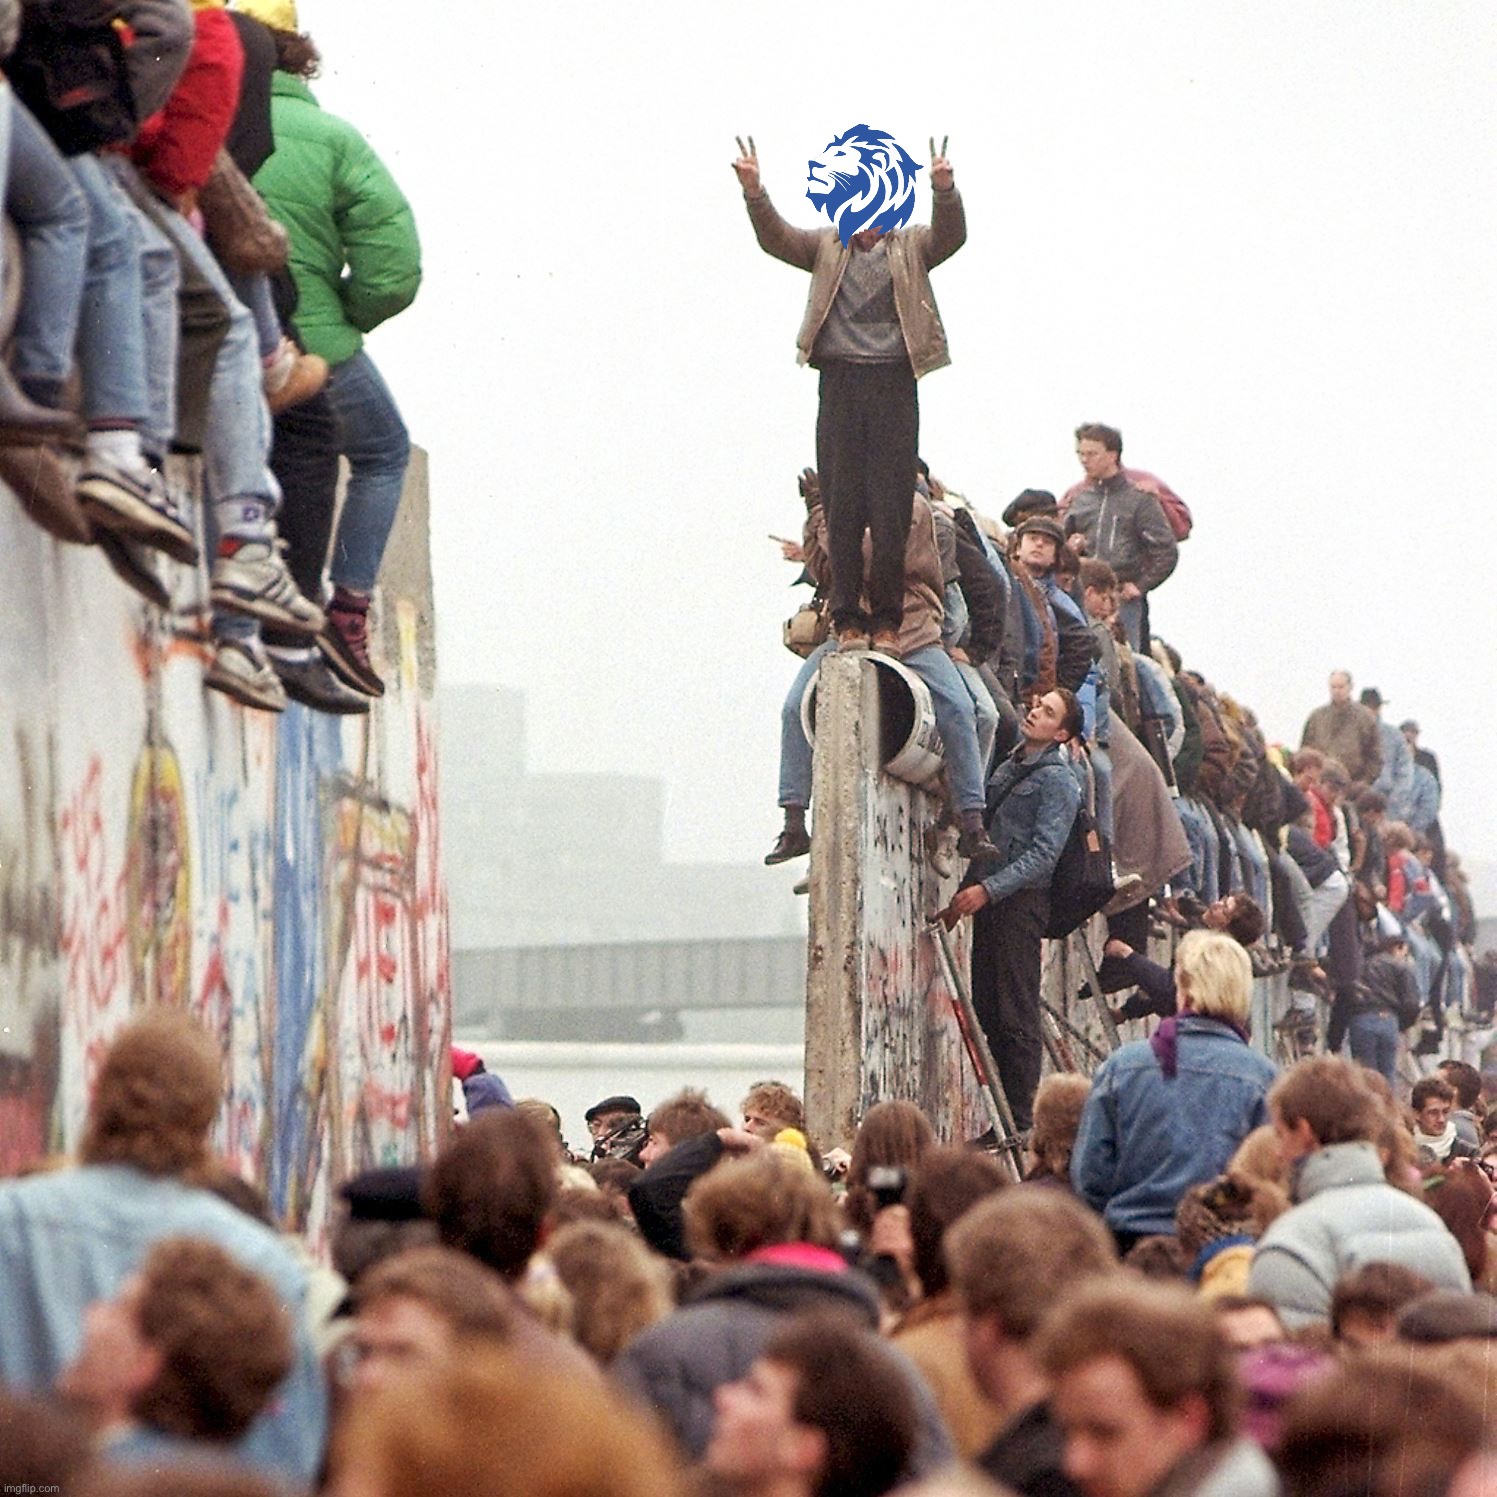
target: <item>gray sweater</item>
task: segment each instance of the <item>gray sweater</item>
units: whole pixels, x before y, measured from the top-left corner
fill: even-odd
[[[1248,1293],[1272,1303],[1289,1330],[1327,1320],[1335,1283],[1346,1272],[1371,1262],[1396,1262],[1421,1274],[1439,1288],[1470,1292],[1471,1284],[1461,1247],[1430,1207],[1387,1183],[1375,1144],[1357,1140],[1328,1146],[1302,1160],[1294,1187],[1295,1207],[1274,1221],[1257,1245],[1249,1276]]]

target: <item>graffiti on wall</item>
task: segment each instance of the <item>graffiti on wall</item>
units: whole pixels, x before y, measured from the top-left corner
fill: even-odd
[[[279,719],[241,710],[201,686],[206,648],[129,600],[91,550],[57,547],[0,504],[0,576],[38,637],[0,661],[0,733],[15,749],[0,759],[0,1174],[77,1143],[89,1093],[111,1038],[136,1009],[155,1003],[186,1009],[216,1036],[226,1064],[215,1148],[235,1169],[267,1186],[273,1206],[320,1237],[338,1178],[367,1165],[409,1161],[433,1149],[445,1127],[449,981],[429,679],[417,682],[417,650],[429,647],[429,615],[397,599],[399,658],[386,696],[367,719],[332,719],[293,706]]]

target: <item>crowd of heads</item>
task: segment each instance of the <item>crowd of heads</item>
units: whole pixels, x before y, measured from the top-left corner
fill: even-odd
[[[644,1106],[621,1090],[589,1109],[589,1139],[573,1152],[546,1102],[503,1100],[473,1109],[426,1165],[370,1170],[340,1185],[327,1265],[278,1225],[263,1196],[213,1154],[220,1065],[206,1034],[179,1012],[150,1011],[121,1032],[99,1067],[80,1153],[1,1185],[0,1479],[99,1494],[153,1492],[228,1497],[292,1490],[383,1497],[423,1490],[614,1497],[707,1490],[744,1497],[872,1497],[905,1486],[956,1492],[1387,1494],[1481,1493],[1492,1469],[1484,1410],[1497,1393],[1493,1183],[1482,1160],[1436,1163],[1415,1142],[1453,1108],[1483,1117],[1483,1078],[1461,1066],[1424,1078],[1404,1104],[1374,1071],[1328,1054],[1301,1060],[1267,1084],[1264,1122],[1233,1137],[1219,1173],[1177,1185],[1168,1232],[1124,1231],[1083,1187],[1089,1111],[1108,1079],[1055,1072],[1042,1082],[1022,1181],[985,1146],[941,1140],[919,1107],[894,1098],[869,1107],[854,1137],[822,1152],[808,1142],[802,1098],[780,1079],[753,1084],[730,1115],[691,1088]],[[1177,976],[1193,1014],[1236,1023],[1247,958],[1237,940],[1202,931],[1184,940]]]
[[[93,547],[133,593],[198,634],[207,686],[254,710],[282,711],[290,701],[338,715],[365,713],[385,687],[370,658],[368,612],[404,482],[410,445],[397,408],[362,344],[364,334],[411,303],[421,279],[419,248],[410,209],[389,173],[354,128],[320,110],[307,86],[321,59],[289,0],[121,0],[103,9],[89,0],[0,6],[0,50],[10,83],[0,107],[0,185],[19,253],[4,266],[16,314],[0,379],[0,476],[32,519],[62,540]],[[339,458],[350,466],[340,514]]]

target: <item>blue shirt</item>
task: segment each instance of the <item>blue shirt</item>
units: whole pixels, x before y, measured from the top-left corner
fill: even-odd
[[[305,1316],[306,1272],[277,1234],[209,1192],[121,1165],[91,1165],[0,1184],[0,1381],[22,1391],[47,1391],[81,1347],[85,1309],[93,1302],[113,1297],[159,1239],[182,1235],[210,1239],[273,1286],[294,1324],[294,1366],[267,1409],[233,1450],[246,1464],[309,1486],[320,1470],[327,1429],[326,1388]]]
[[[997,868],[981,881],[993,904],[1025,888],[1048,888],[1056,866],[1071,831],[1081,800],[1081,789],[1060,746],[1051,743],[1031,763],[1037,766],[1018,779],[1029,766],[1023,758],[1010,757],[997,768],[990,785],[990,805],[994,796],[1002,797],[991,820],[990,836],[1000,855]]]

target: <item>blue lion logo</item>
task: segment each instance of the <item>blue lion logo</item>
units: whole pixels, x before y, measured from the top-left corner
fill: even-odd
[[[853,234],[866,229],[891,230],[905,225],[914,213],[915,175],[922,168],[885,132],[860,123],[830,142],[821,156],[808,161],[808,199],[829,218],[845,247]]]

